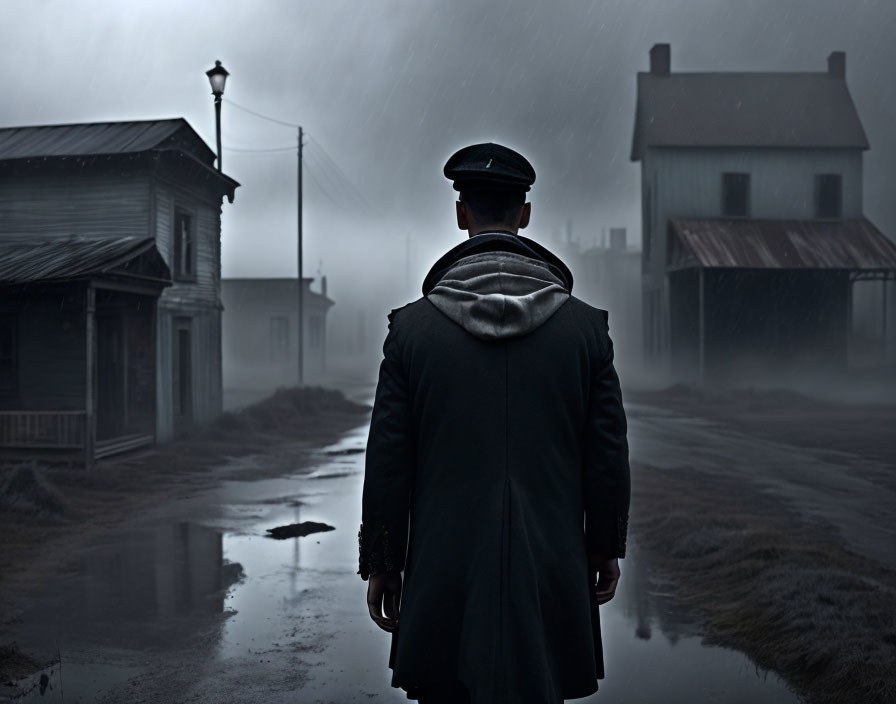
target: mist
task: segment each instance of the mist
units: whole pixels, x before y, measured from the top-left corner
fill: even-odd
[[[792,2],[642,1],[544,4],[464,1],[452,3],[266,3],[253,8],[224,3],[7,3],[0,11],[0,41],[10,59],[1,77],[0,124],[9,125],[182,116],[214,146],[213,110],[204,71],[218,58],[231,71],[222,112],[225,171],[242,184],[235,204],[224,208],[222,231],[223,276],[295,276],[296,160],[294,151],[250,153],[234,152],[296,146],[296,130],[263,121],[231,105],[228,101],[303,127],[307,133],[305,193],[305,275],[329,275],[334,325],[363,309],[373,331],[384,331],[386,311],[416,298],[425,272],[438,255],[462,239],[453,221],[455,193],[440,172],[447,157],[462,145],[497,140],[526,154],[536,168],[532,222],[526,234],[547,244],[571,222],[574,235],[587,244],[608,227],[626,227],[633,247],[640,239],[639,168],[629,158],[633,126],[636,71],[646,70],[648,48],[658,40],[672,44],[672,71],[822,71],[829,51],[847,51],[847,81],[872,146],[865,156],[865,214],[889,235],[896,230],[896,207],[889,195],[888,165],[896,159],[896,137],[889,128],[896,98],[889,88],[896,51],[890,38],[896,26],[896,10],[887,2],[866,2],[857,7],[832,0]]]

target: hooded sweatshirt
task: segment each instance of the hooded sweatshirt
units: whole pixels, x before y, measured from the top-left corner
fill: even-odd
[[[571,297],[572,275],[562,261],[545,248],[522,236],[499,232],[478,234],[451,250],[436,263],[424,281],[423,293],[436,308],[471,334],[483,340],[495,340],[524,335],[534,330],[550,318]]]

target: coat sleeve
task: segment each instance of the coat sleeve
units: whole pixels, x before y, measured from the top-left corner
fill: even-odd
[[[585,506],[585,537],[587,549],[608,558],[625,556],[630,496],[630,475],[626,417],[623,406],[619,380],[613,362],[613,349],[604,318],[602,335],[607,345],[592,378],[586,429],[583,478]]]
[[[407,546],[410,503],[415,468],[414,461],[414,441],[407,382],[401,360],[398,340],[393,321],[394,313],[389,315],[390,327],[384,345],[367,446],[362,504],[362,522],[359,532],[359,573],[364,581],[372,574],[403,570]]]

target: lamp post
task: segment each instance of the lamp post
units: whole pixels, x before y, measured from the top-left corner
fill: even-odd
[[[222,65],[220,60],[216,60],[214,67],[206,72],[206,74],[209,80],[215,100],[217,151],[217,166],[218,172],[222,170],[221,120],[221,106],[226,80],[229,73]]]

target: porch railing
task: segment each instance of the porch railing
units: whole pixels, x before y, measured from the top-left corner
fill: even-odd
[[[86,416],[85,411],[0,411],[0,447],[9,448],[59,449],[80,449],[84,447]]]

